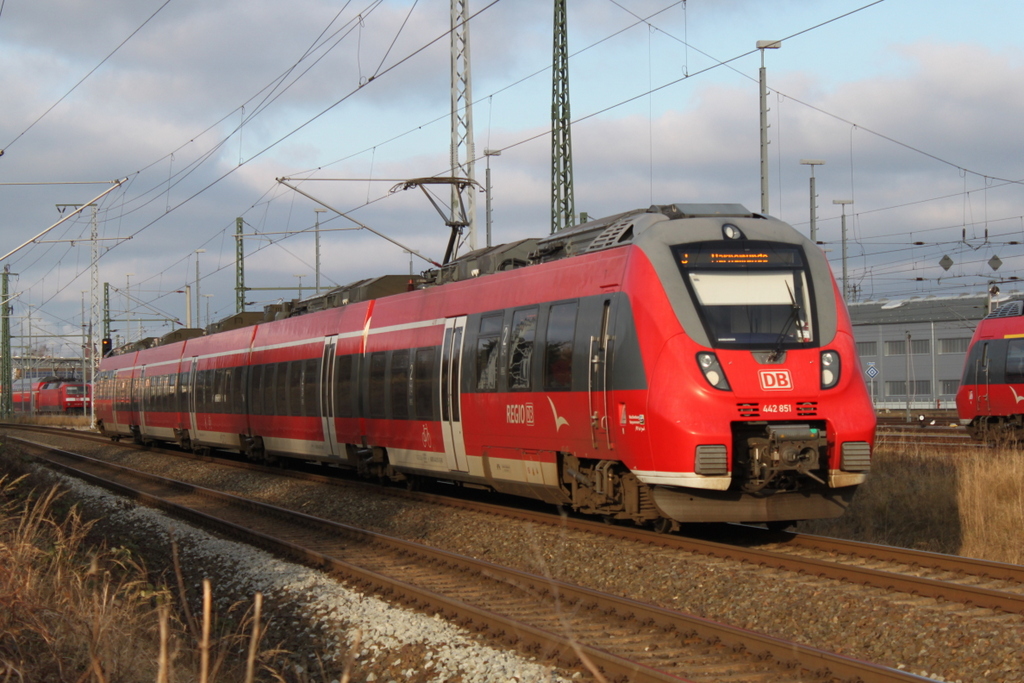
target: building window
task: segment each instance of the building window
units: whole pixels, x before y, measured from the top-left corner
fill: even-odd
[[[885,385],[886,397],[906,397],[907,384],[905,380],[893,380],[891,381],[886,381]],[[931,385],[930,380],[916,380],[911,382],[911,388],[913,392],[913,396],[930,396],[931,392]]]
[[[860,357],[873,356],[877,356],[877,342],[873,341],[866,341],[864,342],[856,342],[856,348],[857,352]]]
[[[899,340],[895,341],[885,341],[885,356],[892,356],[905,355],[906,351],[906,347],[905,340]]]
[[[969,347],[970,338],[966,337],[962,338],[938,339],[938,354],[963,354],[967,352]]]
[[[955,379],[950,379],[946,380],[941,380],[942,395],[947,396],[955,396],[959,387],[959,380]]]
[[[915,355],[926,355],[930,354],[930,339],[911,339],[911,353]]]

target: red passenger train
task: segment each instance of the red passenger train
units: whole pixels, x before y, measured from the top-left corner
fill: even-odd
[[[967,430],[976,440],[987,440],[1005,438],[1024,439],[1024,408],[1020,405],[1024,398],[1024,302],[1015,300],[1006,303],[980,321],[972,337],[956,399],[958,414],[962,421],[968,421]]]
[[[480,249],[419,278],[392,276],[361,282],[267,312],[264,322],[157,345],[151,339],[103,359],[96,382],[96,413],[101,431],[111,436],[235,450],[257,460],[285,456],[333,463],[397,481],[425,477],[536,498],[592,514],[670,529],[680,522],[733,521],[781,523],[841,515],[870,468],[876,418],[860,372],[849,317],[823,252],[787,224],[734,205],[672,205],[637,210],[590,222],[542,239]]]

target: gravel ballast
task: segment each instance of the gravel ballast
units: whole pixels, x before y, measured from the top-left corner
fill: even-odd
[[[481,513],[436,506],[254,472],[214,467],[206,463],[50,437],[48,443],[201,485],[215,487],[315,515],[624,596],[945,681],[1024,681],[1024,617],[979,609],[751,565],[608,539],[566,529],[512,521]],[[293,608],[321,656],[342,657],[357,628],[363,630],[362,664],[377,656],[387,674],[403,681],[411,668],[416,680],[459,681],[559,680],[559,673],[510,654],[479,646],[478,642],[438,620],[398,609],[352,592],[314,571],[281,562],[250,548],[213,540],[190,546],[204,548],[191,562],[205,569],[223,565],[219,575],[233,578],[232,592],[250,595],[258,590]],[[411,644],[416,647],[397,668],[379,656]],[[123,509],[124,514],[158,514]]]

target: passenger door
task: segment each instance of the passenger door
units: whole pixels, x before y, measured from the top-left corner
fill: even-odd
[[[605,447],[609,450],[613,449],[612,432],[610,427],[609,366],[614,339],[610,332],[613,328],[612,304],[610,297],[602,302],[599,327],[590,337],[588,383],[588,403],[591,426],[593,448]]]
[[[191,361],[191,366],[188,375],[189,378],[188,383],[187,406],[186,408],[189,414],[190,426],[192,434],[191,438],[194,443],[198,438],[198,426],[196,413],[198,406],[196,391],[197,367],[198,359],[194,356]]]
[[[337,436],[334,395],[336,335],[330,335],[325,338],[320,374],[320,403],[324,438],[326,442],[325,455],[339,455],[340,451]]]
[[[468,471],[468,466],[461,415],[461,383],[463,348],[467,316],[446,319],[440,366],[440,400],[442,431],[446,456],[449,469],[453,471]]]
[[[977,399],[977,413],[984,415],[991,415],[991,406],[989,393],[990,389],[990,369],[989,346],[989,342],[982,342],[982,348],[980,356],[977,362],[976,373],[976,381],[978,394]]]

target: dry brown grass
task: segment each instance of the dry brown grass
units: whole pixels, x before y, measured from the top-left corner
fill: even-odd
[[[839,519],[800,523],[801,531],[884,544],[1020,564],[1024,561],[1024,453],[1020,448],[1007,446],[967,453],[952,453],[937,446],[924,446],[908,441],[884,445],[876,450],[872,471],[866,484],[861,486],[850,509]]]
[[[283,653],[259,649],[265,629],[260,628],[259,597],[255,609],[234,617],[239,621],[231,629],[219,626],[211,608],[211,588],[208,581],[203,585],[202,608],[196,620],[182,618],[176,608],[188,604],[183,594],[151,585],[146,571],[126,551],[98,548],[89,541],[91,522],[83,520],[76,507],[64,508],[56,486],[39,495],[26,489],[23,478],[0,477],[0,681],[45,681],[81,683],[219,681],[285,680],[268,662]]]
[[[954,458],[940,455],[933,449],[913,444],[893,448],[885,447],[876,450],[867,482],[860,487],[849,510],[837,519],[800,523],[800,531],[862,541],[953,554],[958,553],[962,540],[957,500],[958,468]]]
[[[957,500],[960,511],[963,542],[958,554],[1024,565],[1024,453],[1020,448],[1005,445],[976,457],[965,459],[960,464],[960,483]]]
[[[85,429],[89,427],[91,423],[91,418],[87,415],[70,415],[55,414],[51,415],[37,415],[33,416],[23,415],[16,415],[11,421],[20,424],[31,424],[47,426],[66,427],[70,427],[80,429]]]

